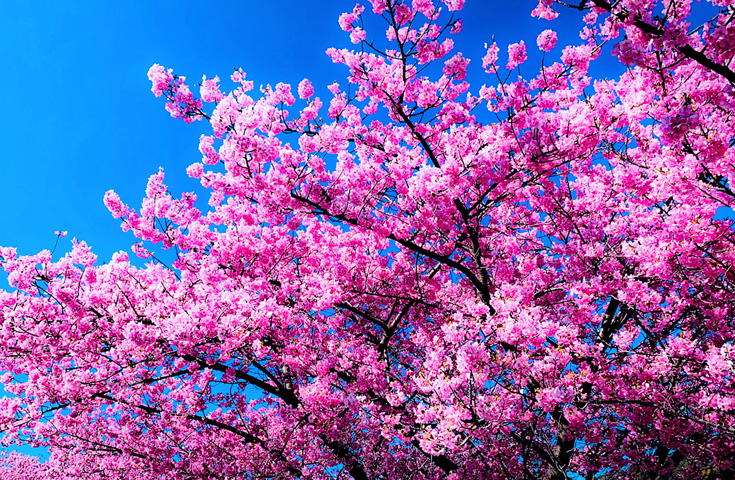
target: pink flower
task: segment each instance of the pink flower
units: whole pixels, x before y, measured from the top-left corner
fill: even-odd
[[[383,13],[387,7],[386,6],[386,0],[370,0],[370,2],[373,8],[372,9],[373,13],[379,15]]]
[[[202,82],[200,86],[200,94],[203,101],[210,102],[216,102],[220,101],[223,97],[218,84],[220,80],[218,76],[213,77],[215,78],[207,79],[205,75]]]
[[[486,55],[482,58],[483,64],[483,68],[489,73],[496,70],[496,63],[498,59],[499,48],[494,41],[489,47],[486,46],[487,50]]]
[[[54,234],[60,237],[64,237],[67,236],[67,231],[60,231],[58,230],[54,232]]]
[[[483,85],[480,90],[479,94],[482,99],[488,102],[490,102],[495,99],[497,95],[497,91],[492,87],[488,87],[484,85]]]
[[[458,53],[450,59],[445,62],[445,66],[443,70],[444,75],[448,77],[453,77],[457,80],[462,80],[466,78],[466,69],[469,63],[469,60],[463,57],[461,53]]]
[[[521,64],[527,59],[526,48],[524,41],[523,41],[509,45],[508,50],[509,59],[506,68],[511,70]]]
[[[349,32],[353,30],[353,23],[359,19],[360,14],[364,11],[364,7],[357,4],[354,8],[352,12],[346,13],[341,14],[338,20],[340,27],[343,31]]]
[[[626,39],[615,45],[612,50],[612,54],[616,56],[621,63],[629,66],[634,65],[640,61],[644,53],[644,49],[639,45],[635,44],[629,40]]]
[[[313,95],[314,91],[313,87],[311,83],[308,79],[303,79],[298,86],[298,94],[299,98],[304,99],[311,97]]]
[[[174,78],[172,73],[172,69],[165,70],[164,68],[158,64],[154,64],[149,70],[147,75],[153,84],[151,90],[155,95],[156,97],[160,97],[169,87]]]
[[[201,178],[203,174],[203,164],[201,163],[194,163],[189,166],[186,171],[188,175],[192,178]]]
[[[412,0],[412,6],[413,10],[420,12],[428,18],[432,18],[436,11],[432,0]]]
[[[444,2],[447,6],[449,11],[457,11],[462,9],[464,5],[465,0],[443,0]]]
[[[357,21],[358,16],[352,13],[344,13],[339,16],[338,22],[342,30],[348,32],[352,30],[353,26],[352,27],[353,22]]]
[[[141,258],[150,258],[154,254],[148,250],[143,246],[143,242],[139,242],[139,243],[134,244],[130,247],[136,255]]]
[[[117,194],[113,190],[109,190],[105,193],[103,201],[105,205],[112,214],[114,218],[118,219],[123,217],[128,214],[128,207],[124,205]]]
[[[565,47],[562,53],[561,60],[566,64],[573,67],[578,72],[586,73],[589,67],[590,61],[595,58],[595,54],[593,51],[591,46],[587,45],[581,45],[577,46],[569,46]]]
[[[533,10],[531,15],[535,17],[541,18],[547,20],[552,20],[558,17],[559,13],[553,10],[550,6],[539,3],[539,5]]]
[[[213,146],[215,140],[215,136],[200,135],[199,149],[203,156],[203,163],[211,165],[217,164],[221,159],[219,154]]]
[[[366,33],[362,28],[358,27],[355,27],[350,33],[350,39],[353,44],[357,44],[366,39]]]
[[[557,35],[555,31],[549,29],[545,29],[537,38],[537,44],[540,49],[546,52],[548,52],[554,48],[556,44],[557,40]]]
[[[279,82],[273,91],[273,96],[277,101],[282,102],[289,106],[293,105],[295,103],[295,99],[292,94],[290,85],[285,83]]]
[[[340,88],[339,83],[338,83],[335,81],[327,87],[329,91],[335,95],[338,95],[340,92]]]

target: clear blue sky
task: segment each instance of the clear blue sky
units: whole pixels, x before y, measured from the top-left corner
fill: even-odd
[[[336,79],[344,84],[346,69],[331,63],[324,53],[329,46],[352,47],[345,33],[340,30],[336,19],[341,12],[351,10],[355,2],[342,0],[181,0],[174,2],[121,1],[105,2],[78,0],[65,2],[43,1],[0,2],[0,89],[4,94],[0,131],[3,146],[2,171],[3,187],[0,191],[0,245],[17,247],[20,253],[30,254],[54,246],[54,230],[68,230],[69,236],[60,243],[57,255],[70,249],[70,238],[85,239],[104,262],[116,250],[127,249],[134,241],[132,234],[123,234],[102,203],[103,192],[112,188],[129,204],[139,205],[148,176],[162,166],[174,192],[193,190],[197,186],[183,172],[188,165],[199,160],[198,136],[206,130],[206,124],[188,125],[168,117],[163,101],[152,96],[146,70],[154,63],[162,64],[195,83],[205,74],[226,79],[235,67],[242,67],[256,84],[295,83],[308,76],[319,90]],[[532,54],[537,33],[552,26],[560,32],[560,42],[577,40],[578,15],[570,11],[551,24],[529,17],[535,1],[468,0],[462,16],[465,28],[457,49],[472,59],[471,70],[479,75],[484,45],[494,34],[501,47],[501,62],[507,44],[524,38]],[[531,57],[524,67],[526,77],[538,71],[539,57]],[[474,89],[494,80],[477,75]],[[382,30],[372,32],[382,37]]]

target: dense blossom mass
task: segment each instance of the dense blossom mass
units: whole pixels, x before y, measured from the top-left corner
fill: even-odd
[[[47,447],[52,456],[45,463],[14,453],[1,458],[0,473],[4,479],[468,479],[733,479],[735,442],[735,234],[727,214],[734,205],[735,9],[731,0],[692,3],[688,0],[586,0],[574,7],[543,0],[531,14],[550,21],[535,41],[488,45],[482,64],[485,86],[467,84],[468,59],[458,52],[463,0],[371,0],[338,18],[354,47],[328,50],[329,57],[349,70],[348,82],[331,84],[323,100],[310,81],[255,88],[240,69],[230,76],[237,88],[222,92],[219,77],[203,79],[197,91],[171,70],[154,64],[148,75],[171,115],[188,122],[208,120],[213,133],[200,139],[201,160],[186,169],[208,192],[208,199],[169,193],[162,170],[150,177],[142,206],[133,209],[110,190],[103,199],[114,217],[139,240],[132,252],[146,259],[164,248],[176,254],[170,267],[155,261],[139,268],[122,252],[103,265],[80,240],[65,257],[54,261],[48,251],[20,257],[12,247],[0,251],[13,290],[0,293],[0,371],[8,395],[0,402],[0,428],[5,442]],[[585,17],[579,45],[557,46],[555,16],[577,8]],[[606,48],[625,66],[617,79],[592,80],[587,70]],[[544,51],[537,75],[521,78],[516,71]],[[384,18],[386,31],[374,28],[370,15]]]

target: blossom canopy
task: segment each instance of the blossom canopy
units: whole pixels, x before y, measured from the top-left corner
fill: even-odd
[[[490,39],[481,63],[485,85],[470,87],[471,60],[460,52],[462,0],[370,0],[338,17],[350,48],[329,48],[328,57],[348,71],[348,79],[321,87],[304,78],[295,88],[285,82],[256,88],[240,68],[229,76],[235,87],[227,92],[219,77],[204,77],[196,88],[170,68],[155,64],[147,74],[170,116],[211,126],[198,145],[203,159],[185,169],[209,197],[170,193],[162,169],[150,176],[141,206],[131,206],[112,190],[103,197],[111,215],[137,237],[131,251],[149,264],[121,252],[102,264],[82,240],[59,260],[47,251],[21,257],[13,247],[0,247],[0,258],[13,290],[0,292],[0,380],[12,395],[0,399],[0,425],[5,443],[48,447],[46,463],[11,452],[0,459],[2,478],[59,479],[404,479],[733,478],[735,442],[735,231],[721,213],[735,206],[730,180],[735,174],[735,72],[730,68],[735,52],[735,8],[726,2],[588,0],[578,6],[585,13],[580,43],[560,47],[554,29],[543,30],[530,50],[522,39],[505,47]],[[625,69],[618,79],[591,79],[590,66],[608,46]],[[567,6],[543,0],[531,14],[552,22]],[[711,19],[694,28],[690,22],[694,8],[711,9]],[[544,57],[537,74],[524,78],[535,53]],[[169,265],[157,259],[161,251],[174,259]]]

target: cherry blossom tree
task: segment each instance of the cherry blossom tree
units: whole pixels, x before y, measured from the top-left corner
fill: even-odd
[[[574,6],[542,0],[532,14],[552,21],[563,9],[584,11],[580,44],[558,47],[553,20],[534,43],[490,44],[482,61],[486,85],[471,88],[467,81],[468,60],[453,45],[461,37],[463,0],[372,0],[366,5],[387,27],[371,30],[370,12],[360,5],[338,19],[355,47],[328,50],[329,58],[349,70],[348,82],[329,86],[330,98],[321,100],[308,79],[296,87],[281,83],[256,90],[243,71],[234,71],[235,90],[223,92],[216,77],[201,80],[198,95],[174,71],[155,64],[147,74],[171,115],[187,122],[208,121],[213,133],[200,139],[201,161],[186,170],[208,193],[208,207],[192,193],[170,194],[161,171],[151,176],[141,208],[133,209],[110,190],[105,205],[140,242],[132,250],[143,259],[164,248],[176,256],[170,267],[156,261],[137,267],[123,251],[101,265],[83,241],[58,261],[47,251],[20,257],[12,247],[0,251],[13,290],[0,293],[0,371],[9,396],[0,403],[0,423],[6,442],[47,447],[52,457],[43,464],[13,454],[3,462],[4,478],[73,479],[458,479],[733,478],[735,443],[735,234],[722,213],[733,207],[735,79],[735,6],[727,0],[692,6],[690,0],[586,0]],[[592,80],[587,69],[608,47],[626,69],[617,80]],[[533,78],[520,78],[516,69],[536,47],[544,51],[544,64]],[[700,25],[691,24],[692,8],[711,9],[712,18]]]

